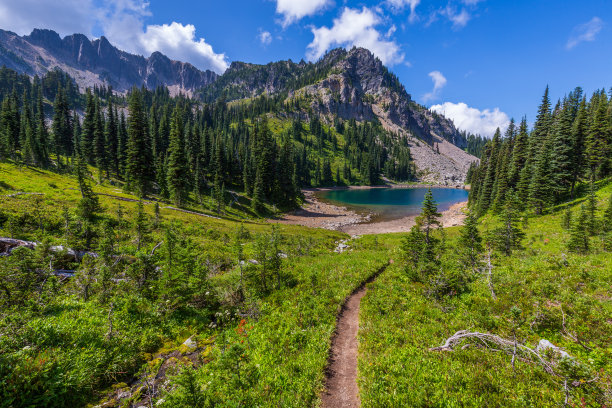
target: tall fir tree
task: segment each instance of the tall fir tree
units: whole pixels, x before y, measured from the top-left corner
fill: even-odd
[[[177,106],[174,110],[172,117],[170,135],[170,142],[168,152],[168,162],[166,172],[168,190],[172,199],[177,206],[183,205],[186,201],[188,197],[189,187],[189,171],[187,158],[185,152],[185,147],[183,139],[184,134],[183,121],[180,108]]]
[[[128,188],[135,192],[141,197],[145,197],[150,192],[152,177],[153,179],[152,169],[153,159],[147,129],[147,122],[144,109],[141,91],[134,87],[129,98],[129,117],[127,121],[127,131],[128,135],[126,157],[126,176]]]

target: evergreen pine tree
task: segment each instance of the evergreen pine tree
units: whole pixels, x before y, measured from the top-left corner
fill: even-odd
[[[82,133],[79,144],[80,146],[81,157],[86,159],[89,164],[94,164],[93,157],[94,159],[93,150],[95,123],[95,101],[90,89],[88,88],[86,92],[86,102],[82,127]]]
[[[571,208],[568,206],[564,212],[562,220],[562,227],[567,230],[569,231],[571,227],[572,223],[572,215]]]
[[[525,235],[519,225],[520,219],[517,208],[518,207],[517,203],[518,199],[513,191],[509,191],[508,198],[504,210],[500,216],[499,216],[502,226],[493,230],[491,234],[491,241],[494,247],[495,247],[507,256],[511,255],[513,250],[523,249],[522,248],[521,242]]]
[[[264,207],[263,203],[264,199],[264,184],[262,174],[259,170],[256,173],[255,181],[253,191],[252,203],[252,207],[255,212],[259,214],[263,213]]]
[[[593,181],[591,180],[588,193],[587,200],[586,208],[587,214],[586,229],[589,235],[593,236],[597,234],[598,226],[598,222],[596,214],[597,206],[597,200],[595,192],[595,187]]]
[[[586,99],[582,98],[574,121],[572,125],[571,134],[572,140],[571,144],[572,148],[572,175],[570,191],[570,196],[574,198],[575,186],[583,170],[585,157],[584,147],[587,130],[587,116]]]
[[[572,172],[574,164],[574,158],[572,134],[572,113],[570,103],[566,98],[563,102],[563,107],[556,119],[553,127],[552,136],[552,148],[550,160],[551,192],[555,197],[555,202],[560,202],[570,191],[572,187]]]
[[[468,267],[475,271],[480,263],[480,258],[484,249],[482,243],[482,238],[479,233],[478,228],[478,222],[474,214],[469,212],[464,221],[464,225],[460,232],[460,236],[458,244],[458,248],[461,262],[464,267]]]
[[[141,93],[137,88],[133,88],[129,100],[128,138],[126,156],[126,175],[128,188],[136,192],[140,197],[144,197],[149,192],[152,178],[152,173],[151,169],[153,164],[151,148],[148,137],[147,130],[147,126]]]
[[[188,198],[189,185],[188,184],[189,171],[187,158],[185,154],[185,147],[183,141],[183,129],[182,125],[183,121],[179,107],[174,108],[171,124],[170,137],[170,142],[168,151],[167,180],[168,189],[171,197],[177,206],[181,206]]]
[[[95,97],[94,103],[93,136],[93,152],[95,165],[98,169],[98,177],[100,184],[102,181],[103,173],[108,173],[107,168],[107,158],[104,130],[104,121],[102,115],[102,111],[99,98]]]
[[[596,101],[597,105],[593,109],[593,113],[587,135],[586,140],[586,159],[591,172],[592,176],[597,177],[605,177],[605,164],[609,159],[608,155],[610,154],[608,143],[609,125],[607,114],[607,99],[605,93],[602,91]]]
[[[496,160],[498,156],[501,143],[501,133],[498,127],[493,137],[493,138],[486,148],[486,160],[483,169],[483,181],[478,193],[479,193],[477,205],[477,211],[479,215],[483,215],[487,211],[491,204],[492,195],[494,182],[495,182]]]
[[[90,223],[94,220],[97,215],[101,210],[98,197],[93,191],[89,183],[89,173],[86,162],[82,158],[78,157],[76,162],[75,169],[81,195],[81,199],[77,205],[77,215],[86,221]]]
[[[50,163],[49,150],[49,137],[45,119],[44,108],[42,96],[42,92],[39,90],[37,99],[35,140],[36,140],[34,151],[34,153],[36,164],[44,168],[49,167]]]
[[[551,157],[550,144],[547,139],[540,144],[539,151],[535,157],[533,174],[529,186],[529,201],[536,214],[542,214],[545,207],[551,203],[552,191],[551,185],[552,179],[550,171],[550,161]]]
[[[104,128],[105,148],[107,156],[107,177],[109,177],[108,171],[112,169],[115,176],[119,177],[120,174],[118,152],[119,147],[118,136],[118,128],[117,119],[113,107],[112,98],[108,98],[107,117]]]
[[[571,230],[570,239],[568,243],[568,250],[572,252],[583,253],[581,254],[588,253],[590,248],[589,235],[587,230],[588,216],[587,211],[584,205],[581,205],[580,211],[578,216],[572,226]]]
[[[512,152],[512,158],[508,175],[508,184],[509,188],[518,189],[518,185],[520,180],[521,172],[527,160],[529,144],[529,140],[527,118],[523,117],[517,134]]]

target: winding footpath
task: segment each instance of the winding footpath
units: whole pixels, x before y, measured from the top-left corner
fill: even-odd
[[[360,302],[367,292],[366,284],[364,284],[349,296],[342,308],[337,320],[336,332],[332,340],[330,356],[330,362],[327,368],[325,391],[321,394],[322,408],[357,408],[361,406],[357,382],[358,370],[358,339]],[[369,279],[367,283],[372,281],[387,268],[388,263]],[[389,264],[394,263],[390,259]]]

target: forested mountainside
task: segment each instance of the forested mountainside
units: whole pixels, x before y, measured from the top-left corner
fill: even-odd
[[[284,121],[300,120],[304,122],[317,121],[328,127],[352,120],[377,124],[390,136],[386,139],[376,136],[373,140],[382,147],[370,146],[371,149],[394,149],[393,145],[409,150],[413,164],[410,176],[402,179],[418,178],[423,181],[455,185],[462,184],[469,166],[476,158],[466,152],[467,136],[456,129],[450,120],[414,102],[396,77],[368,50],[357,48],[351,50],[337,49],[331,51],[314,63],[283,61],[260,65],[235,61],[221,77],[210,71],[202,72],[187,63],[172,61],[158,52],[147,58],[126,53],[115,48],[104,37],[91,41],[78,34],[62,38],[53,31],[36,29],[28,36],[21,37],[11,32],[0,31],[0,64],[23,74],[42,77],[44,96],[53,102],[56,90],[45,87],[47,77],[69,75],[83,94],[88,87],[103,94],[119,91],[124,95],[133,86],[153,91],[158,87],[167,87],[174,97],[180,92],[208,104],[219,102],[237,104],[250,103],[255,98],[264,97],[275,101],[275,108],[264,113],[273,115]],[[80,109],[84,109],[84,97],[77,106],[78,99],[68,94],[70,103]],[[405,152],[394,157],[394,163],[405,162]],[[376,166],[379,173],[384,164],[384,158]],[[393,174],[384,174],[389,178],[395,178]]]
[[[80,159],[97,168],[98,180],[113,179],[120,181],[127,191],[137,191],[143,196],[153,193],[182,205],[190,201],[200,202],[203,195],[212,196],[222,206],[225,189],[243,191],[254,200],[253,207],[260,213],[264,201],[287,209],[296,205],[301,187],[361,184],[379,184],[383,178],[400,182],[422,180],[461,185],[470,162],[477,159],[457,147],[466,145],[465,134],[459,133],[450,121],[414,103],[394,76],[367,50],[355,49],[349,52],[336,49],[316,64],[277,63],[261,68],[238,63],[213,85],[222,84],[223,91],[242,84],[240,99],[227,98],[227,92],[221,91],[208,104],[182,95],[172,97],[167,88],[159,87],[152,91],[134,87],[125,95],[114,93],[111,87],[97,86],[82,93],[68,74],[55,70],[33,79],[7,68],[0,69],[0,96],[3,100],[0,112],[0,157],[39,167],[75,171],[74,161]],[[289,67],[289,73],[281,74],[281,67]]]
[[[519,210],[532,209],[539,215],[549,206],[557,204],[576,196],[576,189],[582,185],[609,177],[612,172],[612,103],[604,89],[595,92],[588,99],[581,88],[576,88],[553,107],[546,87],[533,129],[530,132],[525,118],[517,128],[513,120],[503,136],[498,130],[492,139],[485,146],[481,164],[472,166],[467,180],[473,185],[470,194],[470,205],[480,216],[490,210],[495,213],[500,212],[509,200],[516,200]]]
[[[218,102],[204,105],[184,97],[171,97],[165,87],[153,91],[135,88],[125,97],[115,95],[106,88],[95,88],[75,97],[84,108],[82,117],[73,109],[69,99],[75,86],[66,76],[58,75],[32,81],[8,69],[1,69],[0,76],[4,97],[0,114],[0,157],[20,163],[58,171],[76,171],[76,163],[82,161],[97,167],[97,181],[115,180],[123,185],[125,190],[136,192],[143,197],[152,194],[171,199],[178,205],[202,202],[202,196],[213,197],[220,208],[226,197],[225,190],[239,190],[254,199],[253,208],[261,213],[263,201],[285,208],[293,207],[300,195],[299,187],[314,186],[360,184],[378,184],[383,174],[393,180],[408,181],[416,178],[415,166],[405,139],[397,139],[376,122],[336,121],[335,125],[324,125],[315,114],[307,121],[302,121],[299,116],[289,120],[281,111],[286,107],[282,98],[261,97],[239,103]],[[56,85],[53,104],[45,98],[50,82]]]
[[[104,36],[92,41],[82,34],[74,34],[61,38],[55,31],[44,29],[35,29],[29,36],[22,36],[0,29],[0,64],[24,74],[44,76],[47,72],[58,69],[70,75],[83,91],[86,87],[103,86],[110,86],[119,91],[126,91],[134,86],[154,89],[159,86],[169,87],[174,93],[190,93],[215,81],[218,75],[210,70],[202,71],[188,63],[171,60],[160,52],[155,52],[147,58],[122,51],[113,46]]]
[[[262,65],[234,62],[225,74],[212,84],[202,90],[202,97],[206,102],[220,99],[228,101],[249,99],[261,95],[270,95],[284,100],[287,114],[307,118],[317,115],[321,121],[328,124],[335,123],[339,120],[377,121],[397,139],[405,139],[405,145],[409,147],[421,179],[434,182],[455,184],[462,181],[471,162],[477,159],[461,150],[467,148],[467,136],[456,129],[450,120],[414,102],[396,76],[389,71],[371,52],[362,48],[354,48],[349,51],[342,49],[332,50],[315,63],[284,61]]]

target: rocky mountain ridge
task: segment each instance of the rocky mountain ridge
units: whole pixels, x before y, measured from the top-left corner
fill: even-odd
[[[308,108],[303,114],[307,117],[314,113],[330,125],[336,119],[366,121],[379,120],[385,129],[406,140],[422,181],[453,185],[462,183],[471,162],[479,160],[463,150],[467,145],[467,141],[450,120],[414,102],[397,77],[393,74],[368,50],[354,47],[351,51],[336,49],[329,52],[316,63],[283,61],[260,65],[236,62],[214,83],[203,89],[202,94],[205,100],[211,101],[220,98],[227,100],[247,99],[263,95],[282,95],[289,102],[298,99],[308,102]]]
[[[124,52],[113,46],[104,36],[92,41],[82,34],[74,34],[61,38],[55,31],[35,28],[29,36],[20,36],[10,31],[0,30],[0,64],[27,75],[41,75],[53,69],[59,69],[69,74],[82,89],[96,85],[111,85],[116,91],[125,91],[134,86],[144,86],[150,89],[166,85],[172,93],[182,92],[189,94],[215,81],[219,75],[211,71],[201,71],[189,63],[171,60],[160,52],[154,52],[149,58]]]

